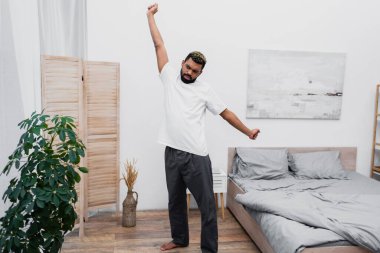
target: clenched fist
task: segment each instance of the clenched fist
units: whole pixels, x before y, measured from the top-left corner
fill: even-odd
[[[249,138],[253,140],[255,140],[260,132],[260,130],[258,129],[252,129],[249,135]]]
[[[153,14],[157,13],[158,9],[158,4],[156,3],[154,4],[153,4],[149,6],[148,7],[147,13],[148,17],[150,15],[155,15]]]

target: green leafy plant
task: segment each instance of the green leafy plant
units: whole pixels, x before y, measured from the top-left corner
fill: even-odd
[[[19,171],[19,176],[10,180],[10,184],[3,196],[4,203],[8,199],[11,203],[10,208],[6,211],[5,216],[0,219],[0,252],[58,252],[63,244],[65,234],[73,229],[77,216],[73,206],[77,200],[77,195],[74,184],[80,182],[81,178],[78,172],[88,173],[87,168],[79,166],[81,158],[85,156],[85,146],[75,132],[76,128],[73,117],[63,116],[56,116],[52,117],[34,112],[31,117],[19,123],[20,129],[24,129],[16,149],[9,157],[9,160],[1,174],[7,174],[13,167]]]

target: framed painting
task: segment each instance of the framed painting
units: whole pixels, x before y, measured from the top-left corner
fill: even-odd
[[[340,118],[342,101],[344,77],[345,65],[345,54],[339,53],[264,50],[263,50],[249,50],[248,74],[247,105],[246,118],[282,118],[325,119],[336,120]]]

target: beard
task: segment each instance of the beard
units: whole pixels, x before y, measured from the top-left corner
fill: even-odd
[[[184,74],[183,75],[182,71],[181,69],[180,74],[182,82],[186,84],[190,84],[195,82],[197,78],[193,79],[190,75]],[[185,76],[188,78],[187,80],[185,77]]]

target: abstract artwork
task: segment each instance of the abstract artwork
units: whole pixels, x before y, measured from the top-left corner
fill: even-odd
[[[307,52],[295,51],[255,50],[249,50],[247,104],[246,118],[293,118],[316,119],[339,119],[341,112],[345,63],[345,54],[340,53]]]

